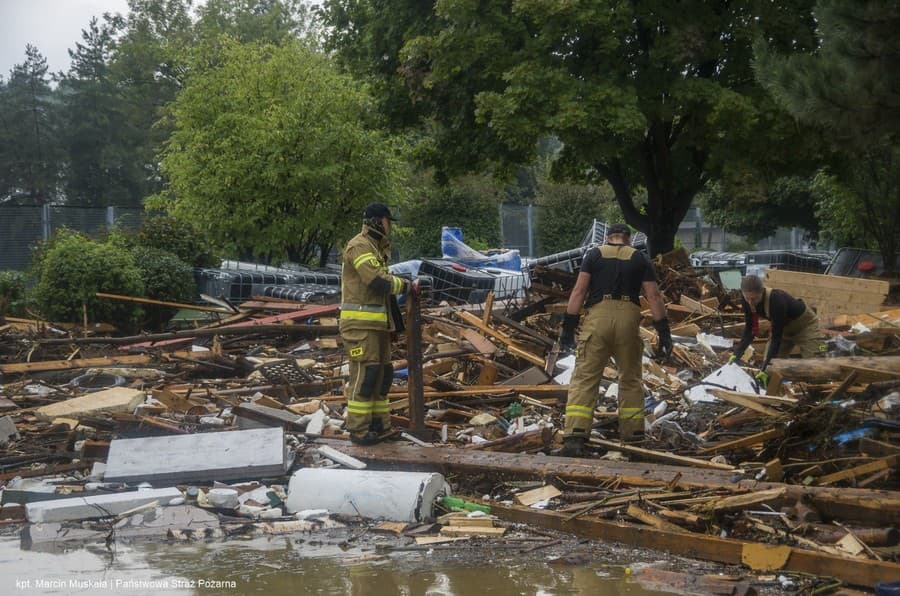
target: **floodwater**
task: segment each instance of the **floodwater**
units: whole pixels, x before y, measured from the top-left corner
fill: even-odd
[[[641,596],[661,593],[644,590],[626,574],[625,565],[605,565],[600,561],[571,565],[548,564],[551,554],[526,556],[472,546],[458,549],[378,554],[375,549],[346,548],[346,543],[318,541],[314,535],[249,539],[210,543],[145,543],[116,546],[113,553],[102,544],[93,544],[60,553],[23,551],[16,536],[0,537],[0,594],[126,594],[130,595],[259,594],[270,596],[311,594],[367,596],[470,595],[538,595],[577,594]]]

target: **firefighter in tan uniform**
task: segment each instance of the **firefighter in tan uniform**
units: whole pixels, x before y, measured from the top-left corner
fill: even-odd
[[[410,282],[388,272],[391,221],[396,221],[385,204],[373,203],[366,206],[362,231],[347,243],[342,257],[342,298],[339,329],[349,357],[349,380],[347,410],[347,426],[352,442],[360,444],[374,444],[391,428],[389,403],[387,395],[393,379],[390,336],[392,332],[401,330],[402,324],[395,297],[410,289]]]
[[[745,326],[742,338],[729,360],[729,364],[741,358],[759,330],[759,318],[771,320],[770,339],[767,345],[764,360],[755,378],[764,389],[768,384],[768,375],[765,371],[771,359],[788,357],[796,345],[802,358],[810,358],[822,353],[825,347],[821,340],[822,334],[817,316],[804,302],[791,296],[782,290],[766,288],[760,278],[755,276],[745,276],[741,283],[742,298]]]
[[[647,297],[659,339],[658,349],[667,356],[671,353],[672,343],[669,325],[653,266],[644,255],[630,246],[630,229],[625,224],[616,224],[609,227],[606,243],[592,248],[586,253],[574,288],[570,296],[560,338],[560,347],[565,350],[575,347],[574,336],[583,304],[586,312],[578,340],[575,367],[570,384],[565,415],[564,446],[559,455],[574,457],[581,456],[590,433],[603,372],[611,356],[615,359],[618,372],[618,414],[620,439],[624,441],[640,440],[644,432],[642,372],[643,343],[639,333],[641,314],[639,295],[642,289]]]

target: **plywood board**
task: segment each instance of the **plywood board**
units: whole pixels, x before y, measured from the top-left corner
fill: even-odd
[[[821,320],[841,314],[857,314],[878,311],[889,291],[889,284],[885,281],[854,278],[770,269],[766,273],[766,283],[769,287],[783,290],[795,297],[803,300],[816,310]]]
[[[521,493],[516,495],[516,500],[521,504],[527,506],[556,497],[563,493],[553,485],[546,485],[541,487]]]
[[[82,416],[88,416],[103,413],[130,413],[144,401],[145,395],[143,391],[122,387],[113,388],[92,393],[79,397],[43,406],[34,411],[39,420],[48,421],[58,418],[68,418],[77,419]]]

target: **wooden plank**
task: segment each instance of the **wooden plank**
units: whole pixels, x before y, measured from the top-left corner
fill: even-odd
[[[846,480],[854,479],[861,476],[896,467],[900,459],[900,455],[892,455],[874,461],[820,477],[816,480],[818,485],[824,485]]]
[[[626,512],[627,515],[645,524],[661,530],[678,533],[687,531],[683,528],[670,522],[664,520],[642,509],[636,504],[633,503],[628,505]]]
[[[787,487],[780,487],[738,495],[729,496],[713,500],[701,506],[699,509],[712,512],[723,512],[738,511],[756,505],[777,501],[784,498],[787,492]]]
[[[758,544],[752,542],[693,533],[669,531],[627,523],[590,518],[581,518],[573,522],[567,522],[567,515],[557,512],[489,502],[493,513],[506,521],[526,524],[569,533],[604,542],[618,542],[634,546],[654,549],[672,554],[736,565],[741,564],[744,544]],[[847,583],[868,588],[885,579],[900,577],[900,567],[898,563],[847,558],[796,548],[792,548],[783,570],[796,572],[835,577]]]
[[[525,506],[531,506],[536,503],[557,497],[563,493],[553,485],[546,485],[541,487],[521,493],[515,495],[516,501]]]
[[[470,518],[465,515],[450,518],[442,522],[439,519],[439,522],[450,526],[459,527],[494,527],[494,520],[490,517],[478,517]]]
[[[466,390],[450,391],[424,391],[425,398],[441,398],[464,397],[483,395],[496,395],[512,393],[520,393],[528,395],[543,397],[566,397],[569,385],[551,385],[513,385],[467,386]],[[396,392],[391,392],[388,397],[393,398],[405,397],[406,393]]]
[[[778,371],[787,381],[802,381],[814,383],[821,383],[830,380],[843,379],[846,373],[842,366],[869,368],[881,371],[890,371],[900,377],[900,356],[850,356],[822,359],[817,358],[807,359],[774,359],[770,362],[769,369]]]
[[[305,308],[295,311],[258,319],[238,323],[224,327],[220,327],[217,329],[224,329],[243,328],[280,323],[313,317],[319,317],[325,315],[333,314],[339,310],[339,305],[314,306]],[[119,349],[125,350],[138,347],[160,347],[179,344],[193,341],[194,337],[190,337],[178,338],[155,343],[151,342],[143,342],[123,346]]]
[[[384,443],[368,447],[354,445],[342,440],[318,438],[315,442],[329,445],[369,463],[418,471],[438,471],[465,474],[485,473],[532,479],[554,478],[593,485],[608,481],[618,481],[625,485],[637,487],[665,487],[680,473],[679,486],[689,489],[723,488],[732,491],[769,489],[783,486],[787,488],[784,505],[792,505],[799,500],[808,500],[823,516],[841,519],[852,519],[877,525],[900,524],[900,496],[896,491],[792,485],[757,481],[753,479],[735,480],[733,471],[695,468],[659,463],[626,462],[583,458],[570,458],[513,453],[488,452],[452,447],[428,449],[405,445]]]
[[[618,443],[601,439],[591,438],[589,443],[610,449],[644,457],[653,460],[682,464],[687,466],[721,470],[735,470],[736,468],[732,466],[689,457],[672,454]]]
[[[864,437],[860,439],[859,446],[859,452],[871,456],[885,456],[894,455],[900,453],[900,446],[885,442]]]
[[[681,305],[690,308],[693,312],[697,312],[703,314],[718,314],[718,310],[691,298],[684,294],[682,294],[679,301]]]
[[[782,464],[780,458],[774,458],[765,464],[766,479],[773,482],[781,482],[784,476]]]
[[[484,324],[478,317],[471,313],[466,311],[461,310],[456,312],[457,316],[467,323],[474,326],[481,332],[491,336],[505,344],[509,352],[533,364],[542,368],[546,365],[544,359],[526,350],[507,335],[495,329]]]
[[[95,296],[101,298],[145,304],[203,312],[210,312],[231,315],[235,314],[235,310],[224,310],[226,309],[201,305],[189,304],[156,300],[152,299],[111,294],[96,291]]]
[[[720,389],[709,388],[707,391],[723,401],[749,409],[770,417],[777,418],[785,416],[785,414],[776,410],[770,408],[760,403],[746,394]]]
[[[41,420],[48,421],[58,418],[72,418],[77,419],[82,416],[119,412],[130,413],[140,404],[144,401],[145,395],[144,391],[123,387],[112,388],[51,404],[43,406],[35,410],[35,415]]]
[[[486,326],[489,326],[491,322],[492,313],[494,301],[494,291],[492,290],[488,292],[484,305],[484,310],[482,319],[482,323]]]
[[[440,531],[441,536],[489,536],[498,537],[504,535],[507,529],[504,527],[488,527],[466,526],[444,526]]]
[[[67,360],[61,360],[4,364],[0,365],[0,374],[28,374],[37,372],[67,370],[71,370],[83,368],[102,367],[121,365],[129,366],[149,363],[153,360],[149,354],[139,354],[110,357],[102,357]]]
[[[671,334],[675,336],[684,337],[696,337],[701,331],[700,327],[693,323],[685,325],[681,325],[671,328]]]
[[[483,355],[492,355],[499,349],[489,340],[473,329],[464,329],[461,334],[463,338],[471,343],[477,352]]]
[[[821,290],[825,289],[861,293],[882,293],[886,295],[890,289],[890,285],[888,281],[801,272],[773,269],[767,269],[766,274],[767,285],[771,282],[771,287],[780,287],[776,284],[796,284],[817,287]]]
[[[776,427],[747,436],[717,444],[697,451],[697,455],[704,455],[712,453],[721,452],[747,447],[768,441],[783,436],[783,429]]]
[[[417,545],[429,545],[465,541],[469,540],[469,536],[454,537],[442,536],[418,536],[414,538]]]

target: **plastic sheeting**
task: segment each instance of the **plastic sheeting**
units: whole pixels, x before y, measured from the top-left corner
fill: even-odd
[[[485,254],[472,248],[464,243],[462,239],[462,232],[460,228],[450,227],[442,227],[441,243],[443,258],[452,260],[470,267],[494,267],[514,271],[520,271],[522,267],[522,260],[518,250],[507,250],[493,254]]]

